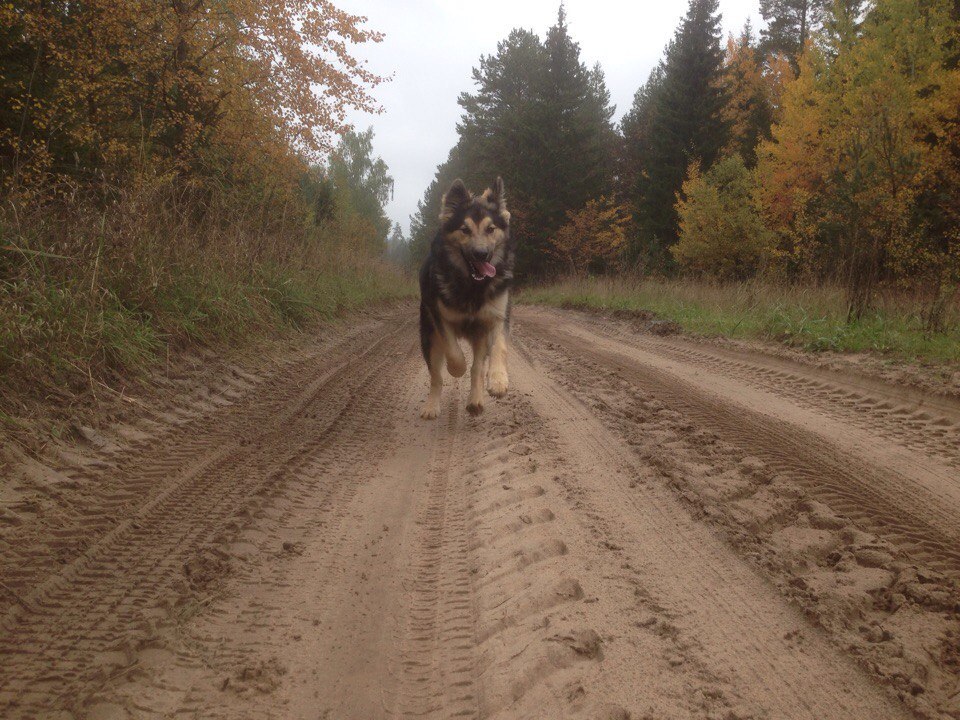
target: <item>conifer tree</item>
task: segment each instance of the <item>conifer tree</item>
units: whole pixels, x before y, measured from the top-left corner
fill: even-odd
[[[622,194],[626,197],[634,197],[645,162],[650,154],[651,130],[651,121],[658,94],[663,82],[663,67],[662,63],[653,68],[647,80],[635,93],[632,106],[626,113],[621,121],[620,128],[622,143],[618,173]]]
[[[796,72],[799,67],[799,58],[807,41],[822,22],[832,0],[760,0],[760,12],[767,25],[761,32],[761,50],[764,55],[775,54],[783,54],[789,58]]]
[[[688,11],[667,50],[656,88],[641,99],[650,103],[649,108],[637,111],[648,116],[648,141],[634,192],[639,233],[634,254],[644,256],[655,265],[669,264],[670,259],[665,250],[677,240],[678,230],[675,202],[691,162],[698,161],[706,169],[716,160],[727,141],[728,129],[722,113],[727,100],[723,84],[723,53],[717,0],[691,0]]]
[[[455,177],[461,177],[476,192],[488,186],[498,174],[505,179],[513,218],[512,231],[517,241],[518,270],[523,274],[540,274],[547,268],[546,241],[566,221],[566,212],[580,210],[587,202],[612,190],[617,137],[611,122],[613,110],[601,67],[588,68],[580,58],[580,47],[571,36],[564,9],[561,5],[556,24],[550,28],[544,41],[530,31],[516,29],[498,47],[496,55],[482,57],[473,74],[475,92],[462,94],[459,101],[465,112],[458,126],[459,140],[426,192],[411,225],[414,262],[421,260],[437,227],[436,217],[441,196]]]

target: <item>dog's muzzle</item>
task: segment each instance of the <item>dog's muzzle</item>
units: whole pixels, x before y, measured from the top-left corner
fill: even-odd
[[[493,253],[482,251],[475,251],[469,254],[464,252],[464,257],[471,271],[471,274],[474,280],[479,282],[495,276],[497,271],[495,266],[489,262]]]

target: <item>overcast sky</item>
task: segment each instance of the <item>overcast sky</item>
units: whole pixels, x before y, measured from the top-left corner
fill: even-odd
[[[460,92],[473,89],[470,75],[480,56],[495,53],[497,44],[515,27],[529,28],[542,37],[555,20],[560,0],[484,0],[478,3],[446,0],[340,0],[334,4],[350,12],[368,17],[367,26],[387,34],[383,43],[357,47],[357,55],[367,60],[371,70],[394,78],[374,91],[385,113],[375,116],[356,114],[351,118],[358,129],[374,126],[374,151],[386,161],[395,180],[395,195],[386,212],[408,232],[409,218],[438,167],[456,141],[456,124],[461,112],[456,100]],[[570,32],[581,48],[581,59],[589,66],[601,62],[619,119],[630,106],[634,94],[653,68],[687,8],[687,0],[565,0]],[[749,16],[758,27],[758,0],[719,0],[725,33],[738,31]]]

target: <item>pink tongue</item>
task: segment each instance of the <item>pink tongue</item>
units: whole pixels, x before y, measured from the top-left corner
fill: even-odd
[[[480,263],[480,270],[482,274],[486,277],[494,277],[496,274],[496,269],[491,263],[487,262]]]

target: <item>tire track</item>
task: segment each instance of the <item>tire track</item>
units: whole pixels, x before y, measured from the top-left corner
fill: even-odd
[[[647,334],[629,334],[615,326],[590,317],[590,331],[646,351],[730,377],[789,399],[797,404],[862,428],[911,450],[919,450],[942,459],[953,467],[960,468],[960,405],[946,398],[934,397],[915,390],[885,386],[879,382],[861,378],[846,381],[835,374],[771,358],[752,357],[731,350],[707,348],[687,342],[653,337]],[[560,320],[566,330],[578,333],[581,338],[588,338],[573,325]]]
[[[217,548],[273,489],[284,482],[326,445],[337,444],[358,398],[370,391],[369,379],[378,377],[411,326],[402,325],[302,388],[296,375],[291,375],[284,392],[261,413],[242,417],[234,428],[239,436],[227,440],[219,433],[198,439],[188,447],[203,457],[85,552],[83,556],[26,597],[36,612],[18,614],[15,624],[8,622],[0,639],[0,650],[8,660],[0,677],[0,705],[10,717],[34,717],[40,712],[82,704],[90,686],[112,670],[119,655],[121,665],[143,637],[141,630],[156,607],[203,589],[205,573],[223,563]],[[143,468],[131,484],[147,484],[170,469],[166,466]]]
[[[467,500],[463,476],[454,471],[454,452],[461,444],[460,394],[455,385],[442,416],[443,430],[438,434],[435,453],[427,479],[426,499],[420,509],[416,523],[420,528],[411,565],[405,627],[399,640],[399,679],[395,716],[479,718],[476,660],[475,656],[477,611],[471,571],[471,534],[466,522]]]
[[[45,466],[26,457],[20,460],[36,492],[24,502],[44,509],[43,517],[6,529],[0,542],[0,576],[11,590],[27,600],[49,576],[56,576],[132,513],[170,486],[183,482],[215,460],[224,449],[255,436],[272,419],[283,412],[289,399],[295,396],[304,377],[312,377],[315,368],[336,365],[374,340],[377,323],[360,325],[329,343],[278,359],[279,369],[268,368],[263,378],[235,368],[221,385],[234,390],[212,392],[212,397],[221,398],[198,409],[203,397],[211,397],[210,388],[181,388],[192,376],[176,381],[164,380],[164,384],[174,382],[178,393],[165,408],[152,410],[138,422],[144,431],[126,425],[116,429],[131,440],[109,440],[105,434],[82,428],[81,451],[60,446],[52,451],[54,466]],[[0,611],[0,628],[9,621],[16,624],[20,608],[4,596]]]
[[[713,719],[904,717],[903,708],[886,696],[862,669],[679,498],[654,458],[635,452],[622,426],[609,424],[642,387],[683,409],[670,422],[730,433],[754,426],[718,427],[713,396],[631,356],[622,360],[609,343],[519,319],[510,396],[490,404],[481,419],[464,414],[466,384],[448,381],[440,424],[422,422],[416,410],[428,384],[411,322],[396,314],[284,361],[281,370],[233,393],[180,388],[189,402],[176,428],[157,427],[150,441],[129,433],[138,448],[106,440],[78,477],[98,477],[108,492],[127,491],[122,501],[100,499],[84,479],[90,507],[106,508],[83,550],[27,597],[30,609],[9,612],[0,641],[0,716],[13,718],[58,717],[348,718],[439,717],[621,720],[632,717]],[[733,504],[759,491],[728,471],[729,460],[719,449],[700,460],[706,473],[729,481]],[[80,514],[67,523],[65,541],[74,540]],[[673,451],[681,448],[662,427],[654,428]],[[771,437],[754,433],[749,439],[763,451]],[[44,579],[40,568],[24,578]]]
[[[530,391],[531,403],[544,424],[555,431],[568,475],[567,482],[581,504],[580,511],[636,572],[639,593],[651,618],[642,623],[676,641],[676,655],[667,659],[669,669],[661,676],[687,675],[688,710],[694,718],[716,713],[728,717],[822,718],[903,717],[902,711],[887,701],[859,670],[815,632],[803,631],[803,642],[795,642],[798,629],[807,626],[801,613],[783,604],[776,592],[692,518],[667,488],[659,484],[651,470],[638,465],[627,445],[603,427],[589,411],[532,365],[532,358],[541,356],[543,340],[525,322],[519,333],[521,358],[514,362],[514,377]],[[720,707],[698,706],[704,698],[721,698]],[[651,684],[661,681],[660,676],[645,679]]]
[[[714,430],[723,438],[762,460],[776,473],[791,477],[837,511],[855,519],[865,527],[894,541],[931,566],[955,574],[960,573],[960,508],[925,489],[924,458],[917,458],[916,464],[919,468],[913,477],[905,477],[884,466],[871,464],[843,452],[832,439],[748,408],[734,398],[719,395],[678,377],[668,369],[647,361],[648,356],[638,357],[632,348],[597,336],[591,341],[583,338],[581,330],[575,333],[550,325],[531,316],[523,321],[524,329],[548,342],[553,341],[568,355],[587,360],[618,374],[635,386],[653,390],[657,396],[700,428]],[[955,493],[958,487],[940,483],[945,493]]]
[[[396,421],[399,407],[416,407],[421,397],[396,392],[409,385],[411,360],[419,350],[410,341],[404,353],[388,353],[387,372],[377,372],[339,427],[257,515],[238,544],[245,559],[240,576],[230,580],[222,595],[196,618],[168,632],[161,644],[173,655],[143,678],[103,693],[101,699],[109,708],[123,708],[132,713],[191,713],[202,718],[316,718],[319,705],[335,717],[351,703],[358,717],[380,709],[380,700],[367,684],[372,671],[367,661],[382,654],[377,627],[385,613],[367,609],[368,603],[389,605],[390,595],[381,584],[375,593],[358,591],[357,576],[375,584],[372,561],[391,554],[383,543],[403,537],[392,508],[369,508],[366,496],[381,497],[391,489],[372,469],[391,464],[392,451],[401,440]],[[322,626],[332,627],[352,642],[320,632]],[[357,554],[371,553],[366,563],[358,563]],[[317,668],[328,670],[319,678]]]
[[[923,454],[912,463],[889,462],[904,457],[904,448],[873,452],[876,441],[867,436],[863,447],[849,451],[849,438],[862,436],[862,429],[850,430],[846,439],[833,435],[831,421],[824,420],[820,428],[808,422],[798,434],[798,413],[776,396],[758,404],[756,395],[699,368],[690,368],[642,351],[632,350],[601,337],[587,344],[588,331],[577,325],[575,334],[566,333],[570,321],[552,324],[533,334],[530,352],[573,395],[588,405],[654,475],[655,481],[671,489],[694,517],[715,527],[735,549],[827,632],[835,645],[854,658],[920,718],[952,717],[960,711],[956,646],[960,625],[955,609],[960,606],[960,584],[935,544],[932,552],[876,518],[867,503],[838,503],[831,494],[821,492],[824,462],[858,471],[856,481],[869,491],[871,483],[907,472],[898,489],[910,503],[919,498],[934,509],[930,518],[949,517],[953,506],[949,489],[940,494],[913,486],[944,481]],[[772,463],[763,438],[738,435],[755,418],[764,418],[770,443],[810,437],[831,448],[825,453],[820,445],[797,448],[791,463]],[[703,398],[727,407],[727,424],[719,424],[712,414],[689,411]],[[808,477],[795,473],[794,466],[808,462]],[[934,570],[931,556],[947,573]],[[895,501],[885,511],[898,512]]]

